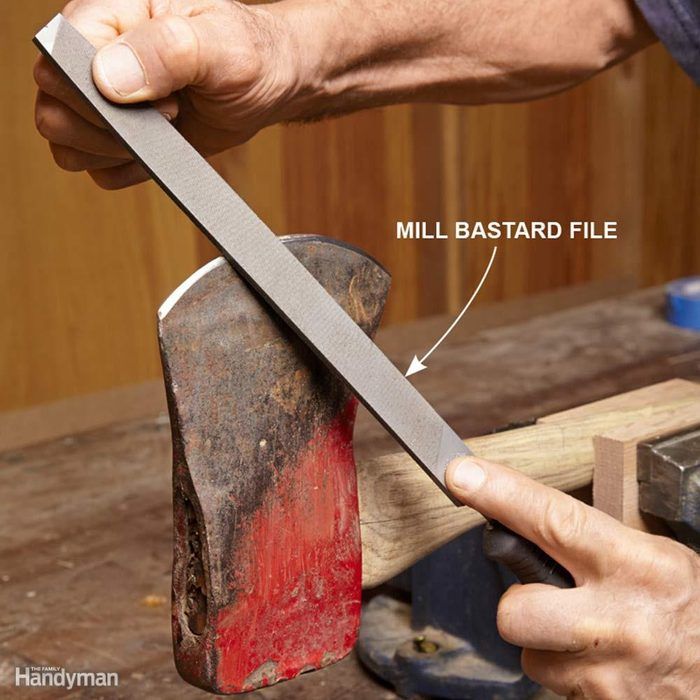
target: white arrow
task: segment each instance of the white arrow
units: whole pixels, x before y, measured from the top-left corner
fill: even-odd
[[[497,251],[497,247],[494,247],[491,257],[481,278],[476,288],[464,307],[449,327],[445,332],[420,360],[415,354],[405,375],[406,377],[410,376],[423,370],[427,369],[425,362],[429,356],[433,353],[459,322],[478,294],[484,283],[489,273],[496,256]]]

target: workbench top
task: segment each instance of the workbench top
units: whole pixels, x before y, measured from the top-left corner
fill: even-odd
[[[173,666],[170,636],[171,497],[170,488],[170,433],[166,414],[148,416],[0,453],[0,695],[7,697],[57,698],[70,694],[62,689],[35,688],[18,692],[12,688],[15,666],[59,666],[69,670],[116,671],[120,674],[119,691],[84,689],[73,697],[171,698],[208,697],[180,680]],[[415,385],[461,435],[470,436],[673,377],[700,380],[700,334],[673,328],[662,319],[663,293],[658,288],[591,302],[602,295],[601,289],[560,292],[522,301],[476,309],[432,358],[428,370],[415,377]],[[261,700],[347,698],[388,699],[397,697],[363,672],[353,657],[328,669],[251,695]],[[450,321],[440,318],[382,331],[378,342],[401,368],[407,365],[414,352],[430,345]],[[364,411],[357,420],[356,447],[358,459],[397,449],[391,438]]]

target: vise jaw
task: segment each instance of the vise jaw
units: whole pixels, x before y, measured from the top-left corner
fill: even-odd
[[[700,427],[638,445],[638,466],[637,477],[639,484],[639,506],[642,511],[665,520],[680,540],[697,550],[700,550]]]

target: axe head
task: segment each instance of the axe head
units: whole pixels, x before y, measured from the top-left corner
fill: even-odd
[[[206,690],[221,693],[247,692],[331,664],[350,652],[358,632],[361,596],[361,541],[352,437],[356,402],[347,389],[281,321],[221,257],[198,270],[165,301],[159,312],[159,338],[173,437],[174,544],[172,620],[176,666],[183,679]],[[284,243],[370,337],[377,329],[390,282],[389,276],[379,264],[355,248],[316,236],[286,236]]]

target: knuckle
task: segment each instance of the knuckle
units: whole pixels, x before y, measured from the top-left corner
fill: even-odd
[[[260,78],[263,68],[263,60],[260,54],[251,47],[238,47],[233,54],[232,59],[235,63],[237,81],[242,85],[250,85],[256,82]]]
[[[521,606],[518,603],[517,596],[509,591],[504,594],[501,598],[498,605],[496,619],[499,633],[506,641],[513,642],[518,636],[518,614]]]
[[[70,0],[65,6],[62,12],[63,16],[68,16],[74,12],[81,4],[85,4],[80,0]]]
[[[34,64],[33,75],[36,84],[42,89],[48,91],[56,84],[56,77],[54,72],[46,60],[41,58]]]
[[[665,587],[676,589],[680,581],[685,579],[689,573],[684,559],[673,546],[678,543],[673,543],[669,540],[667,546],[653,547],[649,553],[652,566],[649,573],[651,574],[652,578]]]
[[[700,557],[697,552],[691,551],[685,546],[677,542],[673,543],[682,550],[682,556],[683,564],[680,568],[685,572],[684,581],[688,584],[687,588],[691,591],[696,591],[700,589]]]
[[[43,138],[48,138],[47,134],[46,117],[43,107],[37,105],[35,116],[35,125],[38,132]]]
[[[627,618],[616,636],[615,645],[618,651],[630,657],[647,666],[653,663],[659,654],[659,641],[658,637],[659,631],[653,632],[647,618],[636,614]]]
[[[536,673],[537,667],[535,660],[536,657],[533,654],[533,652],[527,649],[523,649],[521,652],[521,668],[528,676],[532,678],[531,673]]]
[[[685,588],[697,584],[700,571],[698,567],[698,557],[686,546],[676,541],[666,538],[659,538],[657,554],[661,567],[661,573],[673,589]]]
[[[573,686],[569,697],[580,698],[594,698],[597,700],[605,700],[620,697],[614,691],[615,682],[609,671],[604,667],[597,664],[593,664],[581,671]]]
[[[587,524],[587,516],[585,506],[570,496],[565,499],[549,499],[541,511],[535,523],[536,534],[548,545],[555,549],[568,549],[581,540],[585,535]]]
[[[136,177],[122,169],[118,167],[116,168],[109,168],[92,170],[88,170],[88,173],[94,182],[102,189],[109,191],[114,191],[126,188],[138,182]]]
[[[572,636],[567,651],[571,652],[602,651],[609,649],[612,643],[616,629],[614,624],[603,618],[598,614],[588,616],[581,616],[574,625],[572,631]]]
[[[523,649],[521,656],[521,667],[526,676],[527,676],[534,681],[541,684],[546,680],[543,676],[543,664],[539,662],[539,657],[537,653],[527,649]]]
[[[88,174],[96,185],[103,190],[115,190],[120,188],[114,186],[113,179],[105,172],[98,170],[88,170]]]
[[[693,590],[698,585],[699,571],[693,555],[688,548],[681,544],[664,537],[646,535],[636,548],[631,552],[627,561],[635,580],[644,585],[644,589],[654,596],[655,600],[672,602],[689,590]]]
[[[528,649],[524,649],[521,655],[521,666],[525,675],[533,681],[562,696],[575,697],[574,693],[579,684],[578,677],[572,665],[560,655]]]
[[[52,146],[51,150],[55,163],[62,169],[71,172],[76,172],[82,170],[83,168],[81,164],[80,154],[70,149]]]
[[[158,45],[158,55],[163,64],[168,68],[185,63],[194,65],[198,63],[200,45],[198,36],[191,23],[187,18],[177,15],[167,15],[157,20],[161,41]]]
[[[51,140],[57,133],[60,129],[60,119],[56,109],[44,103],[37,104],[35,120],[37,131],[46,139]]]

